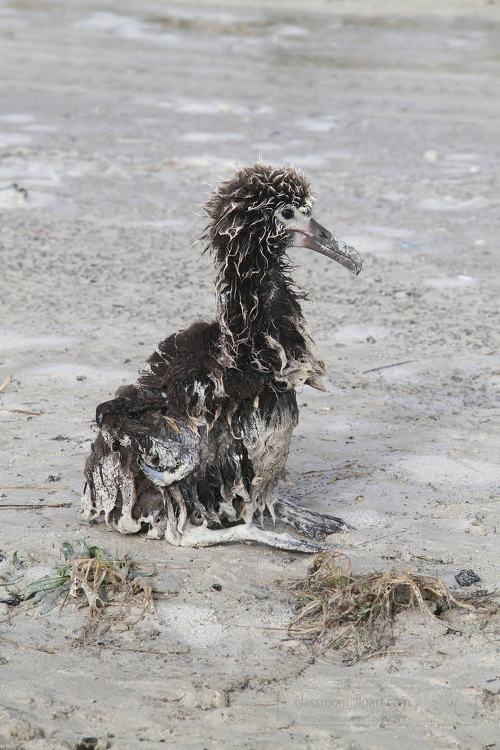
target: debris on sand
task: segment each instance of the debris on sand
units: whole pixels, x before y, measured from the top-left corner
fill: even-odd
[[[305,580],[292,582],[289,586],[296,591],[294,607],[297,614],[288,628],[291,636],[309,640],[318,651],[325,651],[329,649],[343,651],[347,662],[354,663],[362,658],[385,653],[392,642],[392,625],[397,615],[404,610],[419,609],[423,616],[437,617],[446,611],[456,608],[479,612],[490,615],[498,611],[498,607],[493,601],[499,592],[483,592],[481,597],[460,593],[452,594],[438,576],[423,575],[404,568],[399,570],[395,568],[385,572],[353,574],[350,558],[342,553],[323,552],[316,556]]]
[[[5,209],[8,208],[15,208],[24,204],[28,198],[28,190],[17,183],[13,183],[5,186],[0,186],[0,206]]]
[[[69,542],[64,542],[60,551],[63,564],[57,567],[56,576],[45,576],[31,583],[22,594],[20,598],[25,601],[36,597],[37,601],[43,600],[42,611],[47,612],[58,604],[63,608],[69,597],[74,597],[82,606],[89,608],[87,621],[79,638],[82,642],[86,643],[103,634],[114,623],[118,621],[131,625],[141,619],[146,612],[154,612],[153,594],[151,586],[147,579],[156,573],[155,565],[147,566],[135,562],[127,556],[121,559],[110,556],[100,547],[88,545],[84,542],[79,542],[80,551],[76,551]]]
[[[12,379],[14,377],[11,375],[7,377],[7,378],[0,386],[0,392],[3,391]]]
[[[480,582],[480,577],[471,568],[466,570],[462,570],[454,576],[458,584],[462,587],[466,587],[470,586],[475,583]]]

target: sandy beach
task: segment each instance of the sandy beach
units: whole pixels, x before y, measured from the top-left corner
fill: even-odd
[[[0,5],[0,385],[0,598],[6,599],[57,568],[62,543],[99,545],[113,555],[156,564],[156,610],[131,627],[118,622],[96,644],[75,646],[87,613],[69,600],[63,608],[0,603],[0,747],[9,750],[192,748],[398,750],[402,747],[471,750],[497,747],[500,740],[500,619],[455,613],[441,621],[410,611],[397,618],[390,652],[347,665],[339,653],[313,653],[310,645],[286,635],[293,614],[290,592],[275,582],[303,577],[312,558],[245,543],[202,549],[182,549],[86,523],[79,513],[85,459],[95,435],[94,408],[134,377],[159,340],[196,320],[214,317],[213,268],[196,240],[205,225],[200,207],[219,180],[256,161],[293,164],[307,173],[316,196],[315,218],[360,251],[365,264],[359,278],[317,254],[292,253],[298,283],[311,294],[303,310],[328,370],[327,393],[304,387],[298,398],[301,414],[288,461],[289,483],[278,491],[313,509],[342,517],[353,529],[327,539],[328,548],[349,554],[355,571],[367,572],[404,564],[415,571],[436,575],[455,592],[457,572],[472,568],[481,580],[468,590],[495,590],[500,580],[498,544],[500,483],[499,176],[500,3],[480,1],[358,2],[264,2],[188,3],[74,0],[4,1]]]

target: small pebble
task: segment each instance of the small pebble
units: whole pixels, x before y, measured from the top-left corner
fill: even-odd
[[[222,589],[222,585],[219,583],[214,583],[213,585],[212,583],[212,588],[217,591],[221,591]]]
[[[111,747],[111,744],[107,738],[88,737],[81,739],[83,740],[75,745],[75,750],[106,750]]]
[[[471,569],[466,570],[462,570],[454,576],[458,584],[463,587],[467,587],[471,585],[480,581],[480,577]]]

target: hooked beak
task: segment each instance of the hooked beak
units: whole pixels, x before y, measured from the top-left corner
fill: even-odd
[[[287,227],[287,231],[293,232],[294,234],[292,245],[298,247],[306,247],[324,255],[334,260],[347,268],[356,275],[360,273],[362,266],[362,261],[360,256],[354,248],[348,245],[342,240],[332,234],[316,221],[312,218],[304,217],[304,221],[297,222]]]

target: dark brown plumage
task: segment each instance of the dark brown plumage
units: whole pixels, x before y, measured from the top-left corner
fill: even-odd
[[[258,164],[240,171],[233,179],[223,183],[204,206],[210,222],[203,238],[216,263],[217,320],[211,323],[199,322],[161,342],[134,386],[119,388],[115,399],[98,406],[96,419],[100,431],[87,461],[83,508],[88,519],[104,515],[107,523],[122,532],[148,531],[148,535],[177,544],[195,546],[249,538],[286,549],[310,552],[320,549],[317,543],[257,526],[264,513],[275,515],[316,540],[346,527],[341,520],[300,509],[288,502],[276,503],[273,492],[284,470],[292,432],[299,418],[294,388],[305,383],[323,390],[324,365],[317,357],[299,305],[303,296],[291,279],[287,251],[293,246],[308,247],[331,257],[357,273],[362,267],[357,253],[310,218],[311,196],[306,178],[292,168],[275,168]]]

